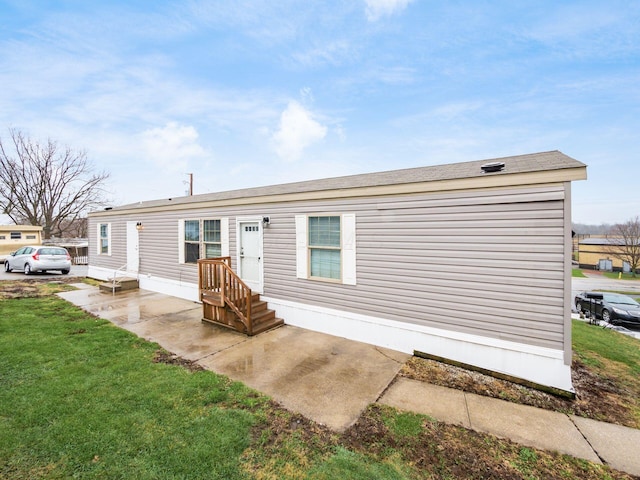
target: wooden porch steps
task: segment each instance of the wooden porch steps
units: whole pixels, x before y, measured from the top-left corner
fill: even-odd
[[[235,312],[228,306],[221,305],[222,300],[219,293],[209,291],[202,295],[203,308],[204,312],[202,321],[222,326],[236,330],[249,335],[255,335],[280,326],[284,324],[284,320],[276,317],[275,311],[268,308],[268,304],[260,298],[259,294],[253,293],[251,299],[251,320],[253,328],[251,332],[247,332],[245,326],[238,318]]]
[[[117,277],[119,278],[109,280],[100,284],[99,287],[100,291],[111,293],[115,293],[130,290],[134,290],[139,288],[139,283],[136,278],[128,277]]]

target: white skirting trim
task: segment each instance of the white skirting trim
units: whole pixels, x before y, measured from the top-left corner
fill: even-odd
[[[277,316],[284,319],[286,324],[367,343],[411,354],[417,351],[518,378],[538,384],[570,392],[574,392],[571,380],[571,370],[569,365],[564,365],[564,351],[480,336],[411,324],[267,297],[263,295],[262,299],[268,302],[270,308],[275,310]]]
[[[379,346],[411,354],[417,351],[478,367],[569,392],[574,392],[571,380],[571,368],[564,364],[564,351],[480,336],[411,324],[268,297],[263,295],[262,299],[269,303],[269,308],[274,309],[278,317],[283,318],[286,324]],[[193,301],[199,301],[197,284],[183,282],[142,274],[132,274],[139,279],[140,288]],[[113,269],[89,266],[88,277],[105,280],[113,276]]]

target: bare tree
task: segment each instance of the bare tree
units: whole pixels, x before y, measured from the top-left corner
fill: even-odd
[[[610,229],[607,235],[608,244],[605,250],[614,257],[628,263],[631,269],[632,274],[635,278],[637,269],[640,264],[640,220],[638,216],[632,219],[626,222],[614,225]]]
[[[11,143],[7,145],[0,137],[0,212],[5,214],[17,224],[42,225],[44,237],[61,236],[63,227],[75,222],[84,216],[88,210],[105,205],[103,183],[110,175],[106,173],[93,173],[85,151],[76,151],[68,147],[59,147],[57,143],[49,139],[43,144],[31,139],[20,131],[13,129],[9,129]]]
[[[71,221],[66,220],[61,222],[59,226],[59,235],[57,232],[54,236],[62,238],[86,238],[88,234],[88,221],[86,217],[82,217]]]

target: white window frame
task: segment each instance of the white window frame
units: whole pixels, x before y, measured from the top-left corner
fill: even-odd
[[[295,215],[296,242],[296,274],[297,278],[353,285],[357,285],[356,268],[356,217],[355,213],[346,213],[342,214],[328,213],[320,213],[309,215]],[[311,247],[308,244],[308,227],[309,217],[321,217],[324,216],[339,216],[341,223],[340,227],[341,233],[341,278],[336,280],[328,278],[310,276],[310,251]]]
[[[229,217],[204,217],[200,218],[190,218],[180,219],[178,222],[178,264],[195,265],[198,263],[186,262],[185,253],[185,225],[186,221],[199,221],[199,258],[205,258],[204,255],[206,251],[205,243],[212,243],[210,242],[204,242],[204,221],[209,220],[219,220],[220,222],[221,257],[229,256]]]
[[[102,222],[97,224],[97,245],[96,243],[97,251],[97,255],[102,255],[111,256],[111,223]],[[101,227],[106,224],[107,230],[107,238],[106,236],[107,244],[107,251],[105,252],[102,251],[102,242],[103,238],[101,234]]]

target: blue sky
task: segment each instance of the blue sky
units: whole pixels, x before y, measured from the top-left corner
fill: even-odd
[[[413,0],[291,1],[287,0],[223,1],[62,1],[0,0],[0,134],[4,140],[10,126],[41,140],[50,137],[76,149],[85,149],[96,168],[110,172],[108,187],[114,204],[185,195],[189,171],[194,174],[194,194],[325,177],[491,158],[557,149],[587,164],[589,180],[573,184],[573,221],[584,223],[618,223],[640,214],[640,1],[429,1]]]

